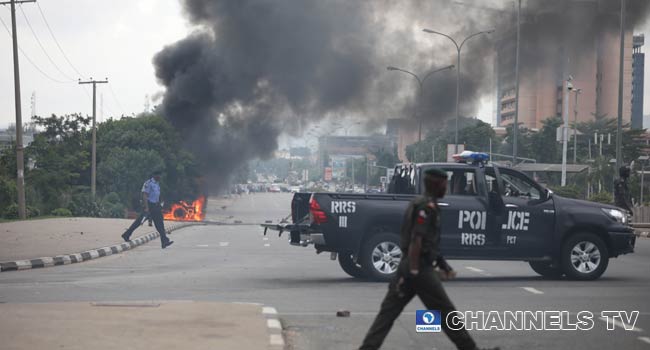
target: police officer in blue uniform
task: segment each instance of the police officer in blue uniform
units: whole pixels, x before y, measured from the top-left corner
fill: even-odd
[[[142,224],[143,219],[147,217],[151,219],[160,235],[162,248],[164,249],[174,243],[167,236],[165,231],[160,200],[160,185],[161,171],[155,171],[150,179],[146,181],[143,185],[141,193],[142,195],[143,211],[128,229],[122,235],[123,239],[128,242],[134,230]]]
[[[440,232],[440,216],[437,200],[445,195],[447,184],[447,173],[439,169],[430,169],[425,172],[424,184],[426,193],[422,196],[416,198],[409,204],[404,217],[401,232],[401,250],[408,254],[400,263],[396,277],[389,285],[389,289],[382,303],[378,314],[361,345],[360,350],[379,349],[393,324],[407,304],[417,294],[428,310],[440,310],[442,318],[442,329],[459,350],[477,350],[476,344],[464,327],[460,329],[452,329],[447,326],[445,321],[448,314],[456,310],[442,286],[441,279],[453,278],[456,274],[439,252]],[[434,263],[438,270],[434,270]]]

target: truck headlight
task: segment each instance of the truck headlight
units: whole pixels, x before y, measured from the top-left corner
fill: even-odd
[[[602,208],[603,212],[607,214],[610,217],[620,223],[625,224],[627,223],[627,215],[623,211],[615,209],[606,208]]]

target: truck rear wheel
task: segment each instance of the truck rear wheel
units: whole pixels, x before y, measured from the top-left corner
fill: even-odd
[[[559,278],[563,275],[563,271],[560,267],[552,265],[553,264],[549,262],[539,261],[530,261],[529,264],[534,271],[545,278],[551,279],[555,279]]]
[[[340,265],[344,272],[353,277],[358,278],[365,278],[365,273],[362,267],[354,261],[352,253],[348,252],[343,252],[338,254],[338,260]]]
[[[608,265],[609,259],[609,255],[607,247],[601,238],[594,234],[590,233],[579,233],[569,237],[562,247],[562,268],[567,277],[577,280],[593,280],[599,278],[605,271]]]
[[[369,238],[364,244],[359,261],[368,278],[377,281],[390,281],[396,275],[400,261],[401,261],[403,254],[399,244],[399,236],[388,233],[379,233]]]

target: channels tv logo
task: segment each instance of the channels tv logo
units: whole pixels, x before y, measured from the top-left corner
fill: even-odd
[[[439,310],[416,310],[416,332],[421,333],[426,333],[441,332],[441,315]]]

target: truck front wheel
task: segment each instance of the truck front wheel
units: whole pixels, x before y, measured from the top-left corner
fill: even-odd
[[[367,276],[372,280],[385,282],[390,280],[396,275],[400,261],[401,261],[403,254],[399,244],[399,236],[388,233],[379,233],[369,238],[365,243],[362,250],[359,262],[363,268]]]
[[[562,268],[567,277],[577,280],[593,280],[599,278],[605,271],[608,265],[609,259],[609,255],[607,247],[601,238],[594,234],[590,233],[579,233],[569,237],[563,245],[562,250]]]
[[[338,254],[338,260],[340,265],[344,272],[353,277],[358,278],[365,278],[365,273],[362,267],[355,262],[353,258],[352,253],[348,252],[343,252]]]

